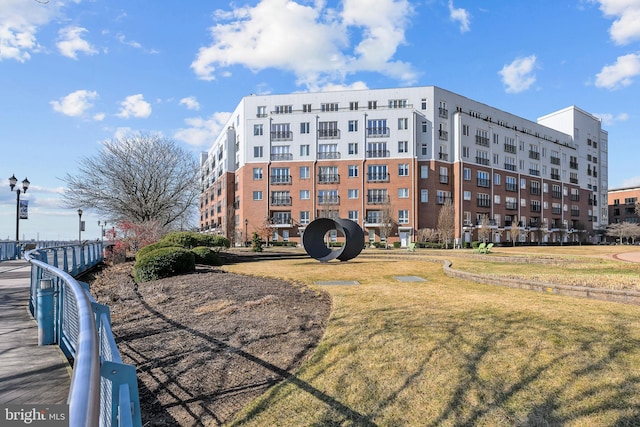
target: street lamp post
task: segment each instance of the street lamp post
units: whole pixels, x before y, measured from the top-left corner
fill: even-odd
[[[77,212],[79,216],[79,220],[78,239],[79,244],[81,244],[82,240],[81,241],[82,224],[82,220],[81,220],[83,212],[82,209],[78,209]]]
[[[22,192],[19,188],[15,189],[17,195],[16,208],[16,243],[20,242],[19,241],[19,230],[20,208],[20,196],[21,192],[25,193],[29,187],[30,183],[26,177],[22,182],[23,188]],[[9,178],[9,182],[11,190],[13,192],[15,187],[17,183],[17,179],[14,174]]]
[[[245,226],[245,246],[247,246],[249,241],[248,230],[248,223],[249,223],[248,219],[245,218],[244,222]]]
[[[103,246],[104,244],[105,228],[107,225],[107,221],[103,221],[102,224],[100,220],[98,220],[98,226],[101,227],[101,242]]]

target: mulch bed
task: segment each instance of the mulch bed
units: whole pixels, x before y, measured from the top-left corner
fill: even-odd
[[[114,334],[124,362],[137,367],[143,426],[215,426],[227,422],[248,403],[271,387],[289,376],[307,359],[322,337],[331,309],[331,298],[322,291],[299,284],[264,278],[227,273],[220,269],[200,265],[195,273],[137,284],[132,279],[132,262],[107,267],[83,280],[91,283],[92,293],[98,301],[110,307]]]

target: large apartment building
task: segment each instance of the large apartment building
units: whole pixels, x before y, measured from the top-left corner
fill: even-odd
[[[480,230],[490,229],[490,241],[509,241],[518,226],[518,239],[524,242],[580,241],[607,224],[607,158],[608,136],[599,119],[574,106],[547,115],[534,122],[437,87],[421,87],[273,95],[251,95],[242,99],[210,149],[201,156],[200,230],[221,233],[239,242],[267,224],[274,240],[299,242],[307,224],[319,217],[336,216],[350,219],[362,226],[369,241],[399,241],[403,247],[417,239],[419,229],[436,229],[439,211],[450,200],[455,210],[455,237],[463,243],[478,239]],[[390,231],[386,225],[390,218],[394,225]]]

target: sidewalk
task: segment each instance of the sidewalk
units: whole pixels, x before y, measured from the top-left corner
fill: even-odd
[[[38,328],[29,311],[30,264],[23,260],[0,262],[0,404],[61,404],[66,403],[70,385],[70,368],[66,359],[57,346],[38,346]]]
[[[613,257],[615,259],[631,262],[640,262],[640,252],[625,252],[627,253],[622,253],[614,254]]]

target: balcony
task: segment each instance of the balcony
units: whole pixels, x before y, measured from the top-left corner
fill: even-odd
[[[439,152],[438,154],[438,158],[439,160],[448,161],[448,154],[443,152]]]
[[[448,131],[440,130],[438,132],[438,136],[440,140],[448,141]]]
[[[291,153],[272,153],[269,158],[273,161],[285,161],[292,160],[293,158],[293,154]]]
[[[477,180],[477,186],[480,187],[486,187],[486,188],[490,187],[490,181],[489,179],[479,178]]]
[[[367,204],[374,205],[381,205],[389,203],[390,199],[388,195],[368,195],[367,198]]]
[[[579,217],[580,215],[580,211],[576,209],[572,209],[571,212],[571,216]]]
[[[290,206],[292,203],[292,198],[290,197],[272,197],[271,200],[271,205],[276,206]]]
[[[517,192],[517,184],[515,183],[506,183],[505,186],[506,191]]]
[[[437,196],[436,201],[438,205],[444,205],[447,201],[451,202],[454,200],[450,197],[440,196]]]
[[[319,174],[318,177],[318,183],[321,184],[332,184],[339,183],[340,181],[340,175],[338,174]]]
[[[273,185],[291,185],[292,183],[292,176],[280,175],[272,175],[270,178],[270,183]]]
[[[318,152],[317,155],[317,159],[321,160],[326,159],[340,159],[341,157],[341,153],[336,151],[331,151],[327,152]]]
[[[504,147],[504,151],[507,153],[515,154],[517,153],[517,149],[516,145],[510,144],[506,144],[505,142]]]
[[[334,196],[318,196],[318,204],[323,205],[339,205],[340,203],[340,197],[336,195],[332,195]]]
[[[487,208],[491,206],[490,199],[480,198],[478,199],[477,200],[477,205],[478,207]]]
[[[551,164],[558,165],[560,165],[560,158],[558,157],[551,157],[550,160]]]
[[[482,165],[489,166],[490,162],[488,158],[480,157],[476,157],[476,163]]]
[[[579,169],[578,162],[569,162],[571,163],[569,165],[571,169],[575,169],[575,170]]]
[[[448,119],[449,114],[448,113],[448,109],[444,108],[439,108],[439,117],[441,118]]]
[[[529,169],[529,174],[533,176],[540,176],[540,171],[536,169]]]
[[[370,182],[389,182],[390,175],[387,173],[368,173],[367,176],[367,181]]]
[[[325,139],[339,139],[340,137],[340,130],[338,129],[319,129],[317,132],[318,135],[318,139],[324,140]]]
[[[388,150],[367,150],[366,155],[367,158],[382,158],[389,157],[390,155],[390,151]]]
[[[531,212],[541,212],[541,205],[539,204],[531,204],[530,207]]]
[[[563,198],[562,197],[562,195],[560,191],[553,191],[552,194],[552,198],[559,199]]]
[[[571,194],[571,201],[576,201],[576,202],[580,200],[580,198],[579,194]]]
[[[439,175],[439,182],[442,184],[448,184],[449,181],[448,176],[449,175],[441,175],[443,174]]]
[[[557,207],[553,207],[551,210],[552,214],[556,215],[560,215],[561,213],[561,208]]]
[[[476,145],[478,145],[482,146],[489,147],[489,138],[480,136],[481,135],[476,135]]]
[[[367,136],[370,137],[389,137],[390,133],[389,128],[387,127],[374,127],[370,128],[367,128]]]
[[[574,177],[570,178],[570,183],[574,184],[578,184],[578,178],[572,178]]]
[[[529,153],[529,157],[530,159],[539,160],[540,158],[540,153],[536,151],[530,150]]]
[[[508,210],[517,210],[518,206],[517,202],[506,202],[505,204],[505,208]]]
[[[272,227],[279,228],[288,228],[292,226],[293,225],[293,221],[291,216],[290,214],[288,215],[275,215],[269,219],[269,223]]]
[[[541,194],[540,187],[530,187],[529,191],[531,195],[539,195]]]
[[[507,170],[516,172],[517,168],[515,164],[509,164],[505,163],[504,165],[504,169]]]
[[[560,175],[558,174],[553,173],[550,175],[551,179],[558,180],[560,180]]]
[[[274,141],[289,141],[293,140],[293,132],[291,131],[275,131],[271,132],[271,140]]]

